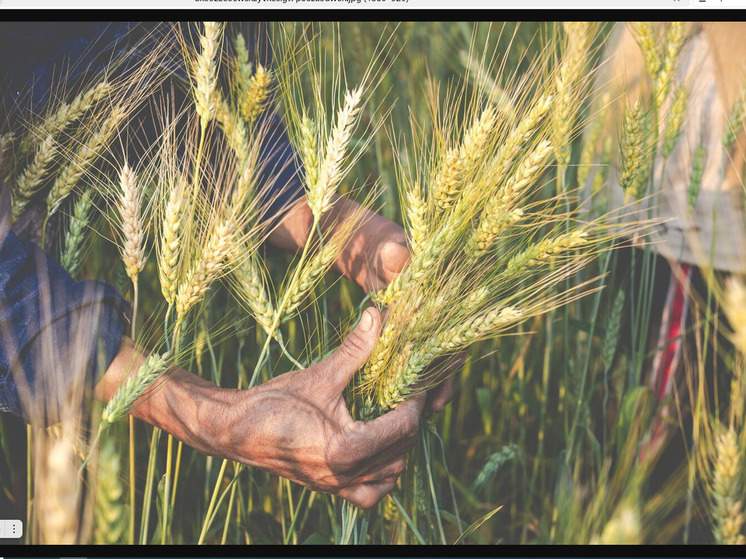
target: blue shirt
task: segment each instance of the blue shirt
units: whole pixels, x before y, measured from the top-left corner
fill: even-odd
[[[128,304],[114,288],[100,281],[75,282],[60,265],[35,245],[20,240],[11,232],[7,192],[0,192],[0,410],[14,413],[29,421],[33,418],[43,418],[46,423],[59,421],[60,404],[79,382],[91,388],[116,355],[131,311]],[[71,82],[89,71],[101,70],[114,52],[124,49],[146,36],[151,27],[147,24],[84,22],[48,22],[16,23],[0,22],[0,52],[3,56],[0,74],[7,87],[6,107],[13,106],[15,100],[30,101],[36,113],[48,100],[55,74],[63,67],[72,69],[67,76]],[[259,195],[274,198],[267,215],[276,216],[303,193],[297,171],[296,162],[281,119],[274,111],[264,116],[268,131],[261,150],[262,166],[258,184],[269,184]],[[267,47],[266,30],[262,24],[253,24],[246,40],[265,67],[271,65],[271,53]],[[137,56],[125,63],[135,64]]]

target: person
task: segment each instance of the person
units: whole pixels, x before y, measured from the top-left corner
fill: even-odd
[[[343,398],[344,388],[372,351],[381,327],[382,316],[373,306],[364,311],[359,322],[330,356],[306,369],[287,372],[249,390],[222,388],[182,368],[172,367],[157,391],[135,403],[130,414],[158,427],[202,453],[238,461],[275,473],[314,490],[335,494],[362,508],[370,508],[392,490],[405,465],[405,454],[414,442],[421,416],[429,397],[432,410],[441,411],[451,397],[452,380],[427,394],[414,396],[392,411],[368,423],[353,420]],[[80,340],[79,329],[73,327],[78,316],[96,309],[95,329],[87,343],[87,375],[96,397],[106,403],[129,376],[135,374],[148,353],[123,332],[128,306],[113,287],[97,281],[74,282],[56,262],[31,241],[19,239],[11,229],[7,188],[3,188],[0,208],[0,409],[27,417],[19,391],[25,387],[31,400],[59,400],[62,396],[60,371],[36,368],[33,361],[34,352],[42,351],[41,332],[52,332],[56,362],[64,362],[68,349]],[[22,55],[14,64],[15,75],[32,86],[32,99],[43,104],[51,74],[50,65],[74,54],[95,52],[89,46],[108,32],[115,45],[139,27],[128,24],[48,23],[26,26],[3,24],[0,28],[0,44],[11,45]],[[333,265],[335,270],[360,285],[367,292],[386,286],[403,268],[409,256],[403,228],[372,211]],[[299,185],[267,242],[286,251],[299,251],[311,232],[312,214]],[[357,210],[357,202],[337,196],[332,210],[338,223]],[[51,292],[51,309],[43,308],[41,291]],[[285,157],[293,158],[283,131],[279,140],[286,143]],[[102,364],[93,355],[102,346],[105,357]],[[44,402],[45,411],[60,405],[57,401]],[[14,228],[20,230],[30,222],[21,218]],[[27,49],[18,46],[25,39]],[[14,375],[19,366],[24,373]]]
[[[629,212],[631,196],[620,186],[621,162],[615,142],[608,142],[611,168],[607,173],[607,187],[599,195],[606,208],[625,208],[630,220],[653,217],[659,222],[642,247],[656,254],[656,293],[652,323],[659,327],[651,336],[652,359],[645,381],[660,404],[686,388],[683,371],[693,287],[705,282],[695,273],[700,268],[735,274],[746,274],[746,225],[743,219],[744,192],[742,175],[745,161],[743,120],[744,86],[746,82],[746,43],[743,39],[746,26],[743,22],[701,22],[681,26],[681,46],[671,73],[667,96],[661,99],[659,122],[662,136],[653,171],[654,193],[644,193],[632,204],[643,213]],[[597,151],[601,150],[606,137],[620,138],[625,108],[630,109],[638,99],[645,99],[653,89],[644,54],[632,24],[615,25],[608,40],[606,62],[596,81],[599,112],[606,103],[604,133],[598,140]],[[664,405],[649,434],[640,457],[651,455],[664,443],[670,410]],[[678,137],[668,146],[667,157],[662,154],[666,131],[674,117],[678,90],[686,95]],[[586,184],[590,186],[603,167],[595,166]],[[669,38],[658,49],[664,59],[668,54]],[[656,24],[652,29],[662,37],[666,30],[664,25]],[[605,99],[600,92],[610,92]]]

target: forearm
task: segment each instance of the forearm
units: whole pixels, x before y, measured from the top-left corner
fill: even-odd
[[[161,378],[149,392],[134,404],[131,411],[132,415],[169,433],[179,440],[205,454],[221,457],[225,455],[222,444],[223,434],[227,432],[226,426],[237,395],[235,390],[219,388],[214,384],[175,366]],[[136,375],[146,355],[138,349],[130,338],[123,336],[120,350],[96,386],[96,397],[107,403],[128,377]],[[221,426],[220,432],[216,426]]]

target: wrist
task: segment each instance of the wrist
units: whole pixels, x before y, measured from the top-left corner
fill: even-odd
[[[143,405],[133,410],[133,415],[171,434],[176,438],[203,454],[220,457],[226,457],[224,437],[238,391],[220,388],[214,384],[182,369],[175,369],[164,381],[153,397]]]
[[[131,415],[165,431],[204,454],[223,456],[224,450],[221,445],[221,431],[240,391],[220,388],[212,383],[178,367],[172,367],[130,408]],[[136,347],[131,339],[124,335],[119,351],[103,376],[96,385],[95,394],[101,401],[108,402],[129,377],[137,374],[146,357],[146,352]]]

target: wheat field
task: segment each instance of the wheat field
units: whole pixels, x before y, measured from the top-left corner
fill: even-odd
[[[150,352],[104,405],[75,384],[51,424],[40,412],[28,423],[10,414],[0,414],[0,514],[25,520],[24,543],[141,544],[744,544],[746,288],[743,277],[713,265],[674,269],[658,251],[654,235],[664,222],[656,210],[668,170],[685,165],[683,195],[690,216],[704,202],[708,172],[717,161],[721,179],[742,173],[744,90],[726,110],[715,142],[692,144],[693,111],[700,105],[690,54],[703,32],[697,23],[529,22],[355,22],[270,24],[273,61],[259,61],[249,43],[250,24],[202,22],[154,25],[146,51],[133,66],[113,58],[106,69],[68,86],[61,80],[46,108],[5,103],[0,120],[0,175],[10,194],[9,218],[19,226],[32,211],[41,212],[33,237],[76,279],[101,279],[115,286],[133,306],[127,335]],[[333,352],[371,304],[387,311],[381,334],[370,358],[344,392],[353,417],[367,422],[454,376],[454,397],[441,413],[426,411],[396,488],[369,511],[237,461],[207,456],[130,414],[134,405],[157,392],[176,364],[224,388],[250,389],[288,371],[308,368]],[[404,227],[411,259],[392,283],[366,289],[332,269],[372,211]],[[294,177],[307,201],[310,233],[293,255],[268,246],[273,215],[285,199],[281,174],[268,167],[263,142],[272,135],[274,113],[287,132],[298,170]],[[626,32],[641,61],[641,86],[610,78],[614,44]],[[660,338],[658,331],[672,319],[665,289],[682,281],[687,313],[675,338]],[[675,353],[675,379],[665,391],[649,375]],[[357,201],[347,219],[339,218],[339,195]],[[37,356],[39,369],[55,367],[53,347]],[[711,238],[690,241],[707,252]],[[85,368],[83,354],[68,366]]]

